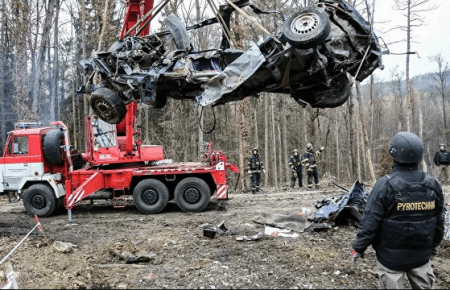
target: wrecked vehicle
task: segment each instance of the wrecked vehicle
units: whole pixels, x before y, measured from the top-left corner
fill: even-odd
[[[92,58],[83,60],[81,64],[84,75],[89,76],[89,82],[78,91],[82,93],[91,93],[90,104],[95,113],[106,122],[114,124],[122,120],[126,112],[125,106],[131,102],[138,102],[158,108],[164,107],[168,97],[176,99],[192,99],[200,106],[214,106],[243,99],[263,92],[288,94],[304,107],[308,104],[315,108],[333,108],[344,104],[350,96],[351,83],[348,73],[360,81],[368,77],[377,67],[382,67],[381,50],[377,37],[368,24],[356,9],[343,0],[321,0],[311,6],[301,7],[287,17],[281,12],[265,12],[253,6],[249,0],[238,0],[233,2],[238,8],[248,6],[257,14],[276,14],[284,20],[282,31],[277,37],[269,35],[258,45],[254,44],[246,50],[231,49],[229,34],[231,14],[237,10],[229,4],[221,5],[219,13],[223,20],[223,33],[220,48],[206,51],[195,51],[187,32],[196,29],[219,22],[216,18],[209,19],[187,28],[174,14],[162,20],[168,31],[156,33],[143,37],[130,36],[116,42],[105,52],[97,52]],[[173,37],[177,50],[167,50],[163,37]],[[93,86],[92,80],[95,73],[101,75],[101,85]]]
[[[331,223],[334,225],[352,225],[357,227],[364,211],[368,196],[365,190],[365,186],[357,180],[347,194],[343,195],[337,195],[323,199],[322,201],[316,202],[315,206],[318,210],[308,218],[310,222],[317,223]]]

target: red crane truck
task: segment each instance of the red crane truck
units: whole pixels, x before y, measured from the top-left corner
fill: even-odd
[[[4,155],[0,160],[0,193],[21,198],[27,212],[32,215],[49,216],[59,207],[64,206],[68,211],[69,221],[72,221],[71,210],[84,199],[112,199],[114,207],[124,207],[126,195],[132,195],[135,206],[142,212],[148,214],[158,213],[165,208],[169,200],[173,199],[182,210],[188,212],[197,212],[203,210],[208,204],[213,193],[217,192],[220,208],[224,208],[228,195],[229,181],[228,170],[238,173],[238,167],[227,162],[227,156],[220,151],[212,151],[212,143],[208,144],[208,151],[202,154],[200,163],[173,163],[169,160],[164,160],[163,147],[142,145],[139,129],[134,129],[136,118],[137,103],[130,103],[127,107],[127,115],[121,123],[114,125],[104,122],[94,115],[86,117],[85,123],[86,135],[86,153],[80,153],[72,149],[68,130],[62,122],[53,122],[50,127],[28,126],[19,126],[8,134]]]

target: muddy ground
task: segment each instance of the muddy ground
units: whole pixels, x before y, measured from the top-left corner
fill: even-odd
[[[61,253],[50,247],[46,247],[39,232],[34,232],[9,260],[16,272],[19,287],[24,288],[197,288],[203,289],[234,288],[374,288],[377,284],[375,273],[375,254],[372,248],[368,249],[365,259],[355,268],[350,262],[351,243],[357,231],[352,227],[340,227],[321,233],[305,232],[295,239],[267,236],[258,241],[236,242],[236,237],[243,235],[254,235],[264,227],[251,221],[257,212],[269,212],[283,214],[295,214],[304,207],[314,210],[313,202],[340,192],[333,187],[323,190],[310,192],[302,190],[270,192],[262,195],[252,195],[248,193],[231,193],[227,212],[216,212],[217,201],[213,200],[204,212],[196,214],[183,213],[175,204],[171,204],[159,215],[144,215],[131,205],[123,209],[114,209],[109,201],[99,201],[92,205],[87,202],[74,209],[74,225],[68,225],[66,212],[47,218],[42,218],[41,222],[51,243],[58,241],[68,242],[77,245],[71,253]],[[22,204],[9,204],[3,198],[0,202],[0,259],[4,257],[14,246],[35,224],[35,220],[24,212]],[[450,288],[450,242],[445,242],[440,247],[434,266],[438,288]],[[212,224],[222,219],[228,219],[226,225],[231,231],[231,235],[223,235],[213,239],[205,238],[199,226],[206,223]],[[149,262],[125,264],[124,258],[127,255],[150,255]],[[0,272],[6,268],[6,263],[0,266]],[[5,280],[0,280],[2,286]]]

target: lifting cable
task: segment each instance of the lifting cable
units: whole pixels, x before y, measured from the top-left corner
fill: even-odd
[[[212,106],[212,110],[214,118],[214,123],[213,127],[210,131],[206,132],[204,131],[201,121],[202,120],[203,112],[204,107],[202,107],[199,120],[199,126],[201,130],[204,134],[208,134],[212,133],[215,129],[216,125],[216,120],[217,122],[215,112],[213,107]]]

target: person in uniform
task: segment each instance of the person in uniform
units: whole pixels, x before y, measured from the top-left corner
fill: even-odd
[[[291,169],[292,173],[291,182],[291,188],[294,188],[296,181],[297,176],[299,180],[299,187],[303,187],[302,173],[302,169],[303,169],[301,156],[299,154],[298,149],[294,149],[293,151],[293,155],[290,157],[289,161],[289,165]]]
[[[248,159],[247,166],[248,173],[250,176],[252,185],[251,189],[253,194],[257,192],[261,192],[260,188],[261,178],[261,171],[265,173],[264,165],[262,160],[258,153],[258,149],[253,147],[252,151],[252,155],[250,155]]]
[[[303,158],[303,163],[306,168],[308,179],[307,177],[308,185],[308,190],[312,190],[312,188],[315,182],[316,188],[317,189],[319,189],[319,174],[317,168],[317,157],[320,156],[324,149],[323,145],[318,151],[314,152],[313,147],[311,143],[306,144],[306,151]],[[314,178],[314,183],[313,181]]]
[[[450,154],[446,149],[446,145],[444,144],[440,144],[439,151],[435,153],[435,155],[433,161],[437,167],[437,174],[438,180],[442,183],[450,183],[450,171],[449,167],[450,161]]]
[[[363,257],[368,246],[372,245],[376,253],[377,261],[377,271],[379,279],[379,288],[388,289],[397,289],[404,288],[404,275],[407,275],[412,288],[432,288],[435,280],[430,260],[438,244],[443,240],[444,232],[445,213],[443,192],[439,182],[429,175],[419,170],[419,164],[423,159],[423,141],[416,135],[409,132],[400,132],[394,136],[389,144],[389,154],[394,161],[392,174],[383,177],[376,182],[368,198],[364,213],[360,221],[356,237],[353,243],[352,259],[355,264],[358,258]]]

